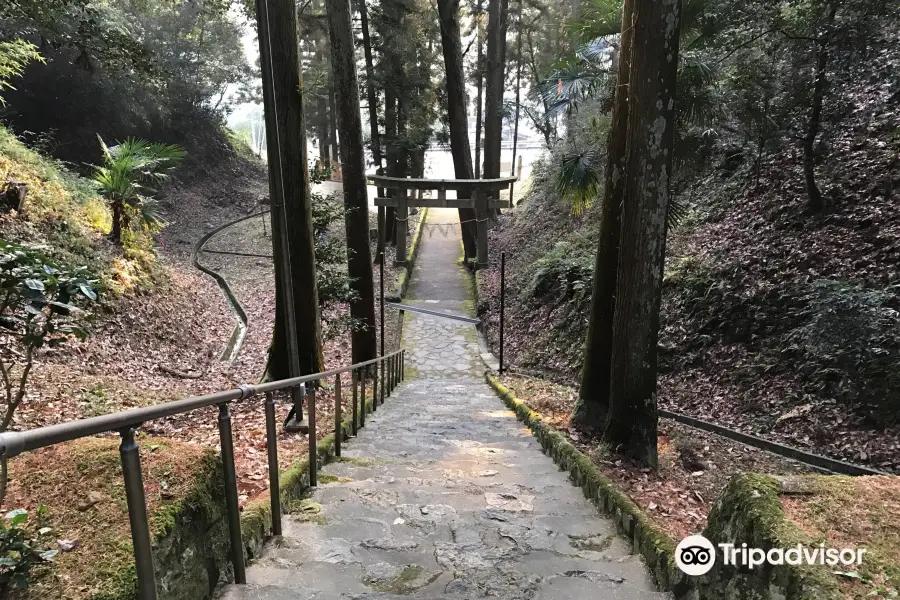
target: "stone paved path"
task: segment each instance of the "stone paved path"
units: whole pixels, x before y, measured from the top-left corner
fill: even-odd
[[[437,311],[472,317],[473,302],[468,290],[469,276],[458,262],[463,256],[458,224],[458,211],[451,209],[429,209],[415,270],[404,303]],[[474,325],[424,314],[407,313],[404,329],[404,345],[407,349],[407,366],[415,377],[474,377],[484,372],[484,365],[478,353],[477,334]],[[457,223],[455,227],[448,226],[449,223]]]
[[[477,374],[477,351],[463,327],[415,317],[408,322],[407,342],[415,344],[420,377],[401,384],[355,439],[344,445],[344,459],[324,467],[319,486],[301,514],[285,516],[285,536],[272,541],[248,571],[249,585],[225,587],[221,600],[452,599],[498,598],[512,600],[628,600],[669,598],[656,591],[640,559],[631,555],[628,543],[616,534],[613,522],[599,516],[595,508],[540,449],[539,444],[504,406]],[[458,248],[434,236],[423,240],[419,263],[422,267],[411,290],[414,302],[440,298],[439,308],[463,311],[467,296],[452,287]],[[431,262],[438,257],[451,260],[440,265]]]

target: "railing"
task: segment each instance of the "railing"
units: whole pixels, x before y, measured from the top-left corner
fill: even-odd
[[[400,315],[401,321],[405,312],[413,312],[450,319],[476,325],[481,325],[481,320],[476,318],[467,317],[467,316],[426,309],[420,307],[392,302],[388,302],[386,305],[399,311]]]
[[[235,581],[244,584],[246,579],[229,404],[264,394],[266,398],[264,407],[267,440],[269,485],[274,535],[281,535],[281,509],[278,466],[277,431],[274,392],[298,388],[308,398],[309,446],[309,486],[317,486],[317,468],[315,386],[307,391],[306,384],[335,376],[335,408],[334,412],[335,454],[340,457],[343,432],[341,375],[349,372],[352,391],[351,434],[356,435],[359,428],[364,427],[367,408],[365,387],[368,373],[373,371],[372,412],[377,408],[405,376],[405,350],[401,349],[373,360],[316,374],[254,385],[244,384],[236,389],[20,432],[0,432],[0,458],[11,458],[24,452],[107,432],[118,432],[121,438],[120,452],[134,552],[138,585],[139,600],[156,600],[157,594],[152,552],[152,544],[144,491],[139,448],[135,438],[135,430],[144,423],[213,406],[219,407],[218,421],[225,486],[225,500]]]

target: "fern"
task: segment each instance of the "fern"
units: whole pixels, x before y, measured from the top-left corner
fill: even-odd
[[[23,40],[16,40],[11,42],[0,42],[0,92],[6,89],[15,89],[9,82],[13,79],[22,75],[27,64],[32,61],[46,62],[37,51],[37,47],[30,43]],[[4,99],[0,95],[0,106],[6,106]]]

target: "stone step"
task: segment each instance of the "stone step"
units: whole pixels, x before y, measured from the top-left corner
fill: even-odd
[[[405,382],[344,448],[344,458],[323,468],[320,484],[299,514],[285,516],[283,536],[271,541],[248,570],[248,585],[230,585],[221,590],[220,600],[278,600],[491,598],[531,600],[662,599],[670,596],[657,592],[640,557],[632,555],[629,542],[617,535],[613,523],[600,515],[547,456],[530,434],[480,380],[445,379]]]

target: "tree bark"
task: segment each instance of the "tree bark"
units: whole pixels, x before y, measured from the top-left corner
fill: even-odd
[[[357,0],[360,17],[364,55],[364,60],[366,75],[366,85],[372,158],[377,174],[383,174],[383,164],[381,142],[378,125],[378,97],[375,86],[374,62],[372,49],[366,0]],[[379,209],[379,235],[377,249],[377,254],[382,255],[385,250],[385,211],[383,207]],[[384,197],[384,190],[378,187],[377,192],[377,197]]]
[[[380,136],[378,126],[378,97],[375,86],[374,62],[371,41],[366,0],[358,0],[363,44],[366,79],[366,84],[372,156],[376,171],[380,173],[382,169],[382,152]]]
[[[402,94],[398,94],[396,100],[397,115],[396,120],[397,161],[396,165],[398,177],[407,177],[411,175],[410,168],[411,166],[410,153],[407,142],[407,130],[408,116],[405,99],[407,98]],[[398,72],[397,81],[405,81],[405,76],[402,69]]]
[[[478,0],[476,17],[477,19],[477,60],[476,65],[477,85],[475,137],[475,149],[474,178],[480,179],[483,118],[484,60],[484,39],[482,23],[483,15],[483,0]]]
[[[300,376],[299,353],[295,313],[290,250],[286,235],[286,213],[284,203],[284,183],[282,175],[283,168],[279,132],[279,109],[276,103],[275,92],[273,85],[273,72],[276,68],[271,49],[268,0],[257,0],[257,22],[263,93],[266,144],[269,181],[273,254],[275,269],[276,315],[272,343],[270,347],[266,372],[269,380]],[[278,56],[278,70],[296,69],[299,65],[283,65],[283,57]],[[298,422],[302,420],[302,412],[296,416]]]
[[[302,91],[302,77],[300,69],[295,3],[291,0],[269,0],[272,59],[277,60],[273,74],[275,104],[278,108],[278,134],[282,160],[282,174],[287,236],[289,244],[297,333],[300,374],[305,375],[324,370],[316,273],[310,187]]]
[[[516,42],[516,81],[515,112],[513,138],[513,144],[511,166],[511,176],[522,176],[517,171],[516,165],[518,146],[519,123],[520,119],[521,89],[522,63],[522,31],[523,1],[518,0],[518,5],[516,27],[517,27]],[[514,192],[515,188],[514,184],[510,186],[510,206],[514,206]]]
[[[458,19],[459,0],[438,0],[442,47],[445,65],[447,88],[448,116],[450,136],[451,152],[454,164],[454,174],[457,179],[474,179],[471,150],[468,136],[467,107],[460,31]],[[460,208],[459,213],[465,257],[467,261],[476,256],[475,208]],[[466,193],[458,192],[460,198],[466,197]]]
[[[398,171],[397,124],[397,103],[396,96],[392,88],[388,86],[385,90],[385,148],[387,163],[387,175],[393,177],[401,176]],[[385,223],[386,239],[391,245],[396,245],[396,209],[388,206],[386,210]],[[389,196],[393,197],[393,191],[389,191]]]
[[[337,164],[341,159],[338,137],[339,137],[338,126],[337,106],[336,102],[335,93],[334,81],[332,80],[327,87],[329,103],[329,126],[330,154],[334,163]]]
[[[636,0],[624,0],[616,89],[608,141],[607,162],[598,246],[595,263],[590,314],[579,395],[571,420],[576,427],[593,432],[601,432],[605,428],[610,396],[610,365],[612,349],[612,324],[616,305],[614,292],[617,278],[621,211],[624,198],[624,179],[627,144],[627,129],[629,109],[629,81],[632,46],[634,7]]]
[[[348,250],[348,273],[351,279],[351,288],[358,292],[358,299],[350,303],[350,314],[362,325],[352,331],[352,363],[366,362],[377,356],[373,275],[369,241],[369,215],[359,98],[352,24],[349,0],[325,0],[329,27],[333,80],[336,90],[336,113],[339,132],[345,214],[345,226]]]
[[[666,228],[675,126],[675,106],[681,9],[681,0],[658,0],[654,2],[636,2],[634,9],[634,32],[629,91],[631,102],[628,118],[628,142],[618,275],[615,292],[616,304],[613,324],[610,407],[604,438],[613,447],[651,467],[657,466],[657,398],[656,393],[658,329],[666,240]]]
[[[506,41],[508,9],[508,0],[489,0],[489,17],[487,35],[487,56],[484,135],[484,160],[483,175],[485,179],[498,178],[500,174],[500,161],[502,141],[502,122],[505,75]]]
[[[111,203],[112,207],[112,221],[111,238],[115,244],[121,245],[122,241],[122,227],[124,208],[124,203],[120,200],[115,200]]]
[[[825,93],[827,88],[827,69],[829,57],[828,42],[827,36],[816,41],[816,63],[813,95],[809,121],[806,132],[802,141],[804,178],[808,196],[810,210],[814,212],[821,212],[826,208],[824,199],[817,185],[815,175],[815,142],[819,132]],[[833,24],[836,15],[837,5],[835,2],[830,9],[827,22],[829,27]]]
[[[331,142],[329,134],[329,123],[327,93],[327,85],[317,91],[315,98],[315,129],[319,147],[319,157],[323,168],[328,169],[331,167],[332,157],[330,153],[331,147]],[[314,58],[314,63],[322,63],[324,60],[320,44],[322,43],[318,37],[318,33],[314,33],[315,37],[313,41],[313,45],[315,49]]]

